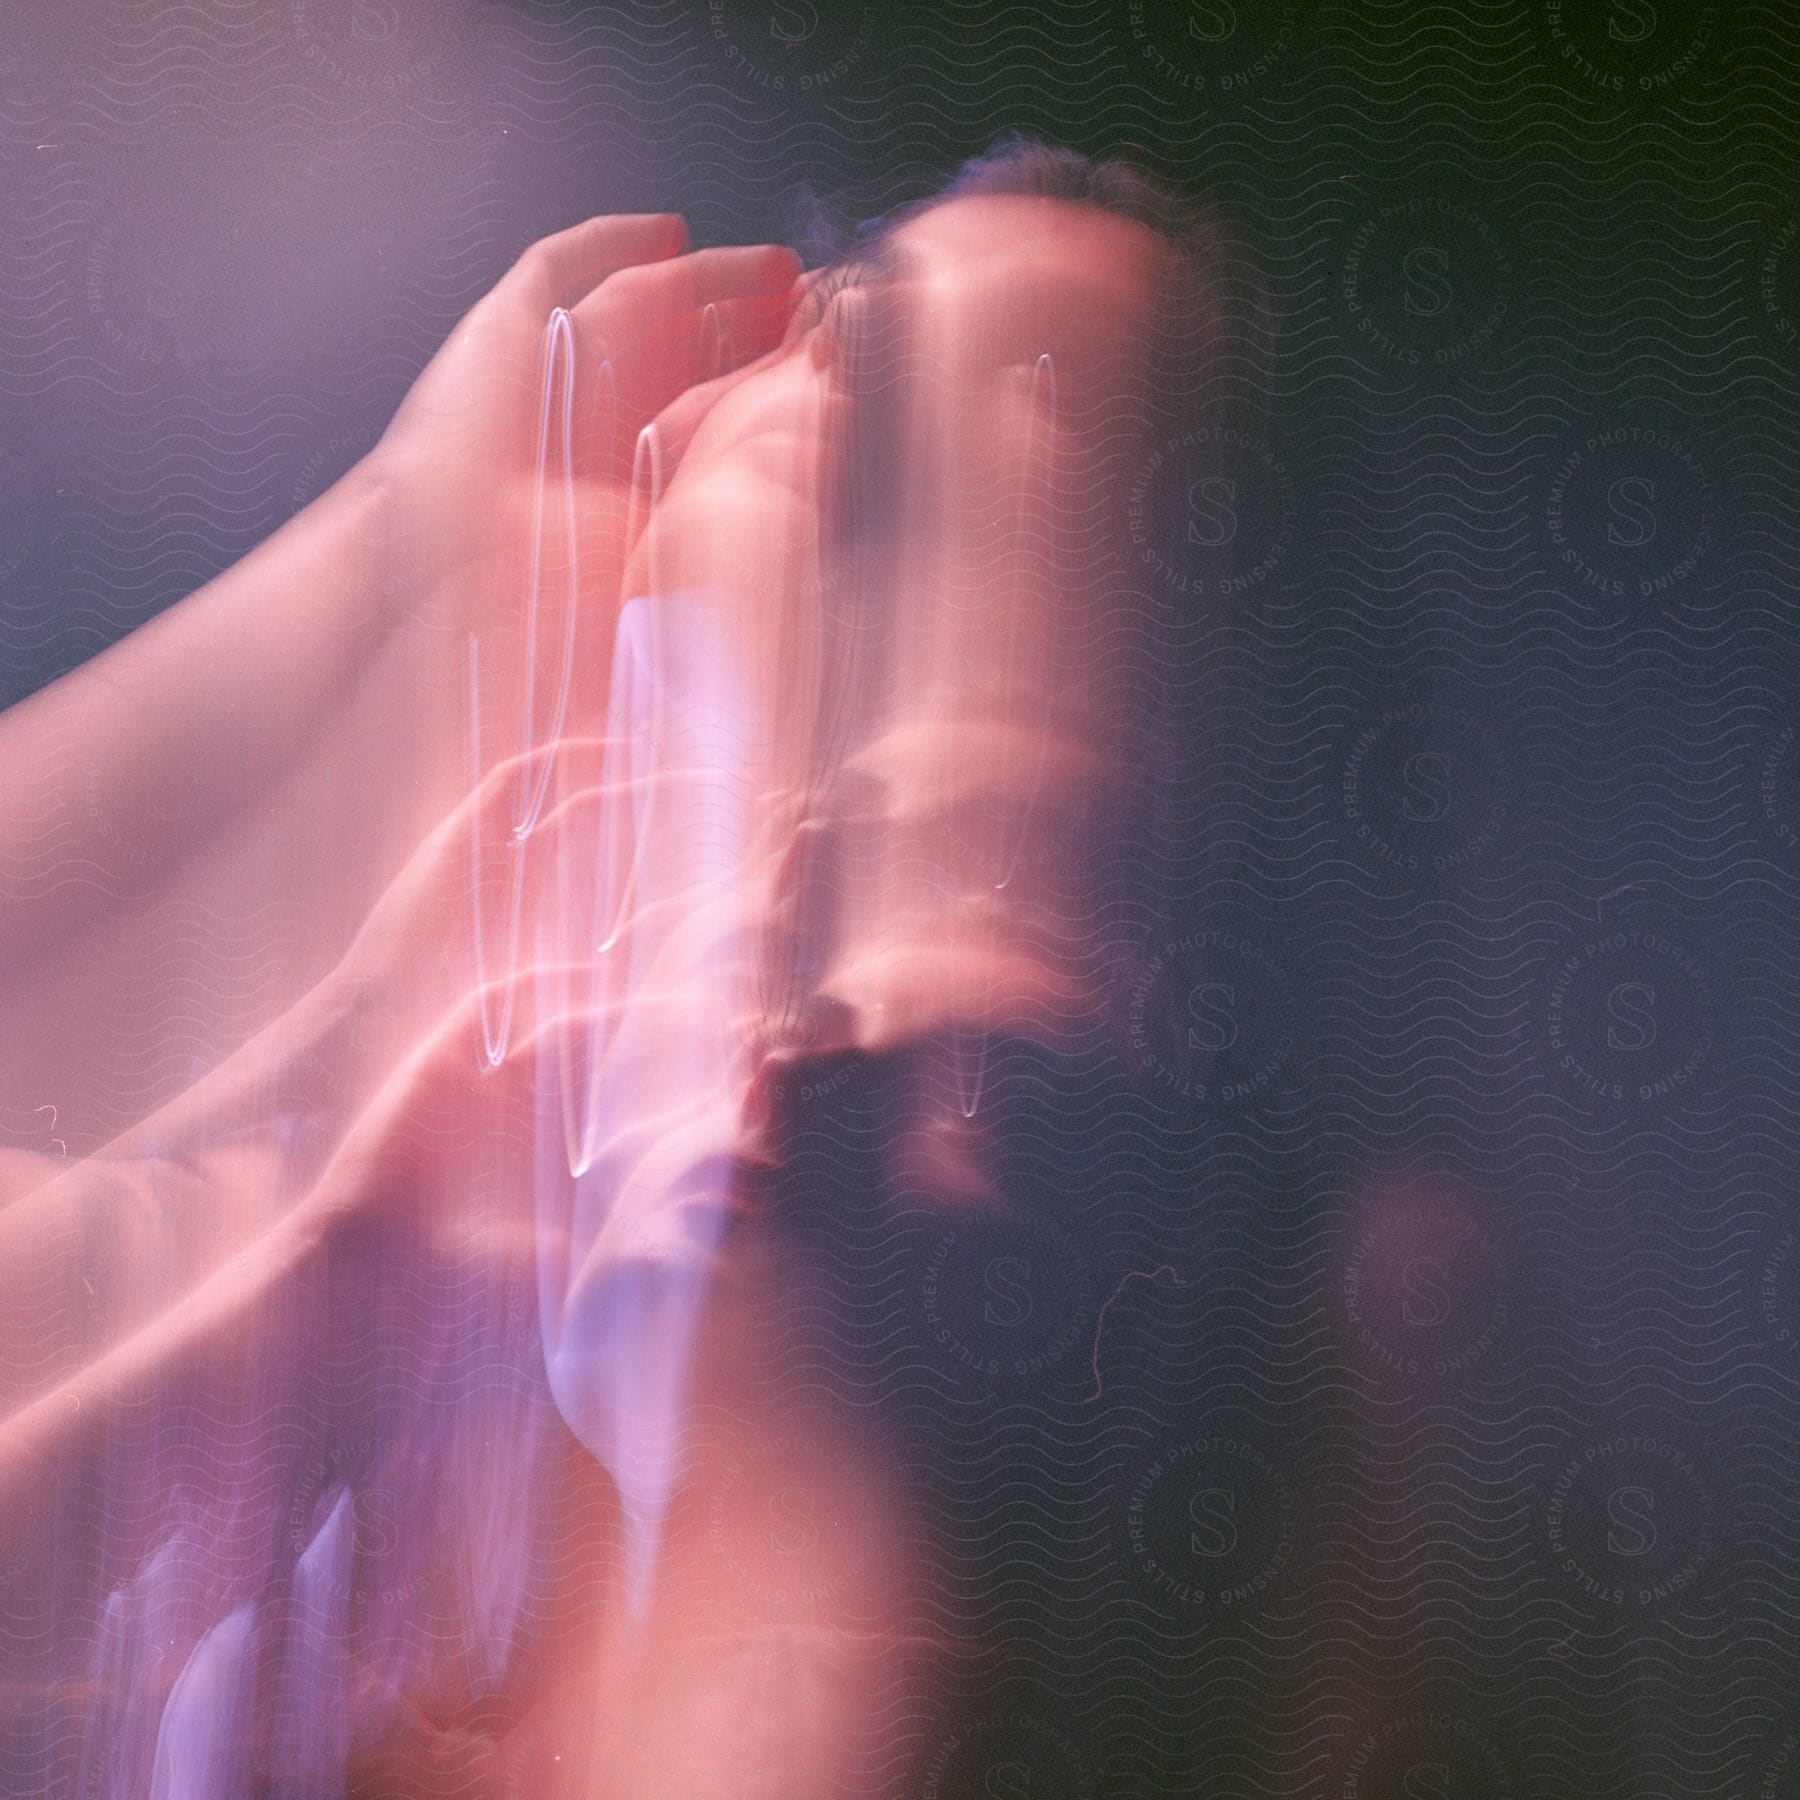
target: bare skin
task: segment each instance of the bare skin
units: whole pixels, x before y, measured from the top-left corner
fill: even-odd
[[[368,461],[236,569],[0,722],[0,757],[39,774],[8,789],[0,842],[33,848],[4,872],[10,1092],[57,1096],[58,1146],[12,1147],[0,1159],[0,1279],[9,1291],[0,1480],[16,1517],[40,1517],[43,1472],[167,1371],[255,1357],[280,1370],[285,1289],[356,1219],[376,1208],[436,1256],[478,1243],[497,1275],[533,1271],[555,1318],[582,1319],[610,1290],[624,1242],[541,1198],[545,1068],[569,1080],[577,1041],[604,1045],[625,998],[546,928],[622,791],[607,700],[621,610],[637,594],[695,593],[762,707],[743,756],[751,774],[744,881],[721,902],[643,908],[622,927],[650,970],[629,995],[657,1068],[689,1054],[693,983],[725,940],[744,996],[714,1088],[633,1088],[658,1123],[646,1143],[608,1142],[622,1176],[763,1154],[767,1072],[848,1047],[887,1057],[932,1045],[966,1087],[991,1029],[1053,1037],[1096,1002],[1066,920],[1081,917],[1081,821],[1117,778],[1104,724],[1124,699],[1108,655],[1124,482],[1164,246],[1143,227],[1062,202],[965,198],[931,210],[895,233],[897,281],[883,300],[918,364],[897,405],[905,471],[884,667],[822,744],[837,652],[822,515],[838,491],[849,350],[868,296],[847,290],[815,319],[793,257],[773,246],[686,254],[678,219],[597,219],[534,248],[451,336]],[[490,1790],[583,1796],[843,1793],[899,1648],[917,1550],[876,1447],[844,1419],[787,1417],[768,1372],[766,1297],[778,1280],[779,1234],[741,1220],[715,1268],[688,1403],[707,1426],[675,1493],[647,1614],[612,1595],[572,1622],[531,1678],[518,1729],[496,1746],[459,1727],[441,1668],[420,1666],[398,1731],[367,1765],[385,1780],[454,1756]],[[224,906],[252,919],[293,906],[261,979],[207,1013],[202,1068],[122,1075],[107,1037],[132,967],[170,970],[167,930],[182,905]],[[571,524],[580,582],[566,590],[557,533],[529,634],[516,601],[543,530],[537,470],[544,322],[566,307],[576,355]],[[959,1204],[987,1193],[980,1127],[931,1084],[895,1154]],[[787,975],[810,880],[796,846],[825,842],[868,877],[806,928],[828,951],[804,992]],[[811,1496],[816,1554],[838,1577],[810,1589],[767,1567],[771,1486]],[[682,1187],[656,1176],[628,1246],[636,1258],[685,1255]],[[579,1354],[562,1355],[568,1465],[590,1473]],[[761,1771],[746,1773],[736,1719],[752,1703],[769,1717]],[[152,983],[133,1020],[154,1038],[188,1017]],[[271,1149],[271,1093],[310,1124],[301,1148]],[[178,1172],[188,1230],[171,1235],[154,1210]],[[544,670],[573,645],[567,706],[556,712]],[[54,901],[57,871],[87,865],[101,877]],[[173,824],[142,798],[170,792],[197,797]]]

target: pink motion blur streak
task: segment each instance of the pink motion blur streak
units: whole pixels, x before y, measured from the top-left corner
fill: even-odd
[[[109,1800],[366,1795],[801,1796],[871,1792],[882,1724],[933,1649],[905,1620],[918,1545],[875,1443],[759,1378],[758,1302],[776,1233],[743,1205],[743,1172],[774,1156],[783,1070],[831,1053],[886,1059],[913,1085],[891,1159],[951,1207],[995,1204],[983,1163],[984,1046],[997,1031],[1053,1045],[1104,1011],[1093,877],[1101,825],[1121,817],[1158,642],[1132,584],[1125,485],[1146,454],[1150,361],[1168,302],[1170,244],[1119,214],[1058,200],[975,194],[909,218],[859,280],[821,286],[778,248],[686,252],[674,218],[598,219],[536,246],[454,333],[368,460],[235,569],[0,721],[0,1094],[33,1138],[0,1152],[0,1481],[7,1604],[4,1724],[19,1792]],[[756,1578],[769,1490],[807,1491],[842,1577],[805,1592]]]

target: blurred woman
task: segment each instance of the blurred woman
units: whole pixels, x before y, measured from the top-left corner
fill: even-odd
[[[0,720],[0,850],[10,863],[0,933],[0,1087],[42,1130],[0,1154],[0,1495],[10,1540],[7,1791],[92,1795],[872,1793],[894,1770],[880,1735],[931,1646],[906,1609],[914,1545],[879,1443],[773,1390],[765,1310],[779,1288],[780,1227],[747,1205],[800,1070],[834,1054],[873,1058],[907,1089],[892,1164],[948,1207],[993,1203],[982,1091],[996,1033],[1056,1045],[1103,1016],[1111,950],[1095,928],[1125,840],[1152,872],[1159,641],[1135,565],[1133,478],[1208,375],[1223,305],[1197,221],[1132,169],[1027,145],[989,159],[820,274],[776,246],[687,252],[675,217],[599,218],[536,245],[454,332],[369,458],[240,565]],[[773,1520],[800,1507],[815,1581],[783,1576]]]

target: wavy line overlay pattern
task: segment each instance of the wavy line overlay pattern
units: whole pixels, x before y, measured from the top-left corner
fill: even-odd
[[[0,702],[39,690],[233,564],[363,457],[448,329],[534,239],[597,212],[683,211],[699,244],[777,239],[922,197],[1002,128],[1137,157],[1229,215],[1261,270],[1276,331],[1248,353],[1243,421],[1152,445],[1127,507],[1178,512],[1188,556],[1142,532],[1132,602],[1180,647],[1156,902],[1127,882],[1107,905],[1109,1028],[1073,1059],[1001,1037],[978,1076],[1009,1206],[950,1213],[886,1168],[893,1096],[851,1058],[795,1066],[790,1153],[763,1200],[784,1235],[768,1373],[801,1443],[815,1403],[888,1445],[929,1553],[883,1617],[891,1647],[841,1792],[874,1795],[1651,1797],[1800,1795],[1800,1103],[1800,513],[1800,204],[1790,143],[1800,92],[1800,29],[1783,6],[1598,0],[893,5],[772,0],[95,0],[77,10],[32,0],[0,20]],[[161,1722],[7,1703],[0,1792],[110,1795],[127,1765],[234,1794],[191,1720],[274,1721],[297,1769],[342,1767],[334,1712],[281,1702],[350,1679],[320,1646],[359,1633],[358,1668],[401,1667],[415,1633],[478,1700],[429,1766],[367,1773],[367,1795],[511,1793],[489,1750],[512,1727],[499,1668],[580,1581],[553,1546],[606,1539],[597,1488],[549,1482],[560,1423],[520,1375],[540,1341],[536,1291],[357,1240],[309,1278],[356,1330],[318,1342],[279,1414],[234,1415],[231,1383],[165,1398],[181,1429],[121,1426],[98,1465],[66,1468],[51,1503],[67,1530],[0,1541],[0,1653],[10,1690],[152,1666],[162,1635],[189,1661]],[[845,1470],[826,1505],[721,1401],[682,1427],[711,1453],[718,1494],[685,1522],[721,1589],[748,1603],[853,1589],[884,1502]],[[157,921],[152,974],[120,985],[110,1088],[125,1119],[199,1053],[220,991],[254,992],[297,922],[261,913]],[[254,1613],[210,1613],[207,1491],[228,1491],[291,1568],[289,1667],[252,1659]],[[130,831],[74,779],[107,868],[5,848],[0,906],[128,892]],[[766,1716],[830,1674],[793,1642],[738,1671],[742,1781],[780,1761]],[[0,1147],[36,1157],[70,1147],[54,1091],[0,1091]],[[461,1543],[456,1639],[414,1526],[429,1491],[433,1532]],[[97,1543],[136,1562],[90,1595],[48,1576]],[[205,1459],[222,1442],[254,1443],[259,1479],[219,1484]],[[427,1489],[394,1473],[427,1436],[441,1476]],[[32,1313],[26,1338],[87,1328]]]

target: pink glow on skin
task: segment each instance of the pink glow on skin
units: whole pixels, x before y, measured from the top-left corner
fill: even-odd
[[[823,527],[843,498],[849,362],[872,295],[847,288],[816,316],[793,256],[772,246],[690,253],[674,217],[600,218],[536,245],[454,332],[367,461],[219,580],[0,719],[0,1084],[11,1128],[0,1154],[0,1497],[25,1660],[0,1672],[8,1732],[41,1730],[43,1793],[213,1800],[277,1778],[309,1796],[381,1780],[384,1791],[581,1796],[833,1793],[935,1647],[895,1637],[920,1552],[880,1453],[847,1418],[789,1416],[769,1368],[764,1311],[780,1262],[768,1229],[743,1215],[735,1171],[768,1155],[769,1071],[840,1050],[916,1055],[894,1166],[955,1205],[991,1199],[983,1099],[993,1032],[1052,1045],[1103,1010],[1083,883],[1091,828],[1127,779],[1114,738],[1137,672],[1116,650],[1124,481],[1136,462],[1163,242],[1143,226],[1061,201],[963,197],[905,223],[882,304],[913,358],[892,410],[892,553],[864,569]],[[804,1495],[815,1581],[783,1575],[768,1508]],[[884,622],[877,656],[845,610],[853,573]]]

